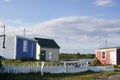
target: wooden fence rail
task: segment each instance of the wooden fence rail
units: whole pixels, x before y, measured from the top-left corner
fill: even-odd
[[[45,66],[44,65],[43,72],[48,73],[53,73],[57,74],[62,73],[75,73],[84,72],[88,70],[91,70],[96,72],[103,71],[113,71],[114,70],[114,66],[89,66],[85,64],[83,65],[77,65],[73,64],[75,65],[66,65],[66,67],[63,65],[55,65],[47,66],[49,65]],[[34,73],[41,72],[41,66],[28,66],[30,65],[26,66],[16,66],[12,65],[14,66],[6,66],[0,69],[0,73],[2,74],[6,73],[13,74],[17,74],[24,73],[25,74],[30,73]]]

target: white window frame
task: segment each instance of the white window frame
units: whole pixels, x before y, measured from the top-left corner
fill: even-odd
[[[106,60],[106,52],[107,51],[102,51],[101,54],[101,58],[102,60]],[[103,58],[103,52],[105,53],[104,56],[105,58]]]
[[[28,52],[28,41],[27,40],[23,40],[23,52]]]

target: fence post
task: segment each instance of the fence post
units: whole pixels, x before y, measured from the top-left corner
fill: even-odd
[[[41,63],[41,76],[43,76],[43,70],[45,62],[43,60]]]
[[[67,71],[67,69],[66,62],[64,62],[65,74]]]
[[[88,65],[88,61],[86,61],[86,71],[87,71],[89,66]]]

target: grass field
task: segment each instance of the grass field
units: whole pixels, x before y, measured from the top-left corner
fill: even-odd
[[[88,72],[84,72],[72,74],[53,74],[45,73],[44,76],[40,76],[42,75],[40,73],[36,73],[24,74],[20,74],[14,75],[16,74],[12,75],[14,74],[0,74],[0,80],[100,80],[98,79],[100,75],[101,76],[105,78],[111,75],[116,74],[114,71],[110,72],[103,72],[97,73],[90,71],[86,71]]]
[[[5,60],[4,63],[6,65],[17,65],[15,66],[20,65],[22,66],[23,65],[27,66],[28,65],[34,66],[38,64],[39,65],[41,65],[41,61],[27,61],[15,60]],[[45,65],[58,65],[59,63],[59,65],[63,63],[57,62],[51,62],[47,61],[46,60]]]

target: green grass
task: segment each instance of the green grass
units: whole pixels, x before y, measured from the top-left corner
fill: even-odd
[[[17,65],[21,66],[24,65],[25,66],[32,65],[30,66],[34,66],[38,65],[36,64],[41,65],[41,61],[27,61],[15,60],[5,60],[4,62],[6,66],[9,65],[19,66]],[[56,62],[51,62],[47,61],[46,60],[45,65],[64,65],[62,63]]]
[[[99,73],[105,77],[109,77],[108,76],[116,74],[116,72],[114,71],[108,71],[104,72]]]
[[[0,74],[0,80],[100,80],[98,79],[101,75],[102,78],[107,78],[111,75],[118,74],[113,71],[103,72],[101,72],[97,73],[99,72],[95,73],[97,72],[88,71],[86,72],[77,73],[71,74],[64,74],[66,73],[60,74],[56,74],[44,73],[44,77],[43,75],[42,77],[40,73],[36,73],[22,74],[13,74],[15,75],[11,74]]]
[[[45,73],[44,76],[41,76],[40,73],[36,73],[26,74],[20,74],[16,75],[8,74],[1,74],[0,76],[0,80],[95,80],[96,78],[95,73],[90,71],[86,71],[88,72],[84,72],[72,74],[53,74]]]
[[[31,65],[36,65],[37,63],[37,61],[27,61],[15,60],[6,60],[4,61],[5,65],[15,65],[16,66],[21,65],[19,66],[26,65],[24,66]]]

